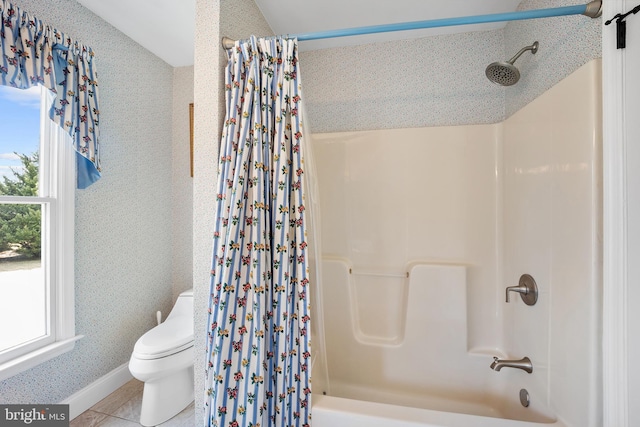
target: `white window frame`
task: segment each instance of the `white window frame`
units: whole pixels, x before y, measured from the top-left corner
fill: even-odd
[[[74,258],[75,193],[76,181],[76,155],[70,136],[49,118],[49,109],[53,102],[53,95],[48,89],[41,87],[40,130],[39,196],[35,197],[0,196],[0,203],[25,203],[40,204],[42,208],[42,264],[47,291],[46,303],[47,307],[48,335],[7,351],[0,360],[0,381],[15,375],[73,349],[77,340],[83,335],[75,335]]]

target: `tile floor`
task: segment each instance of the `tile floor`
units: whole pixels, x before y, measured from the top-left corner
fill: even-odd
[[[142,400],[143,382],[133,379],[86,411],[71,421],[70,427],[140,427],[139,421],[140,409]],[[195,422],[194,407],[193,401],[191,404],[175,417],[164,423],[159,425],[163,427],[193,427]]]

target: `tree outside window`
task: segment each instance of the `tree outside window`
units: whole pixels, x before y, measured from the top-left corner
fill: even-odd
[[[0,209],[0,252],[10,251],[25,259],[40,258],[41,252],[41,210],[39,205],[19,204],[1,204]],[[0,195],[13,196],[38,196],[39,156],[37,152],[30,155],[14,153],[19,157],[22,164],[22,169],[12,169],[13,177],[3,176],[0,185]]]

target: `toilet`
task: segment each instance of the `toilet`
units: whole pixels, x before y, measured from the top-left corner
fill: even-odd
[[[129,364],[129,369],[134,378],[144,382],[143,397],[140,418],[140,424],[144,426],[155,426],[175,416],[191,403],[194,399],[194,361],[193,334],[194,330],[193,319],[193,289],[180,294],[174,306],[164,322],[153,328],[140,337],[136,343]]]

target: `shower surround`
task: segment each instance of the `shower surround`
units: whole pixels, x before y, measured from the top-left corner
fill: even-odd
[[[601,318],[601,141],[600,60],[593,60],[503,122],[498,124],[316,134],[313,141],[320,189],[323,254],[323,285],[329,384],[314,405],[314,425],[379,425],[464,426],[520,426],[542,424],[595,427],[601,423],[599,325]],[[538,304],[527,307],[516,294],[505,304],[505,287],[515,285],[524,272],[534,276],[540,291]],[[492,356],[517,360],[527,355],[533,363],[533,374],[516,369],[490,370]],[[532,403],[527,409],[517,399],[521,388],[527,389]]]

